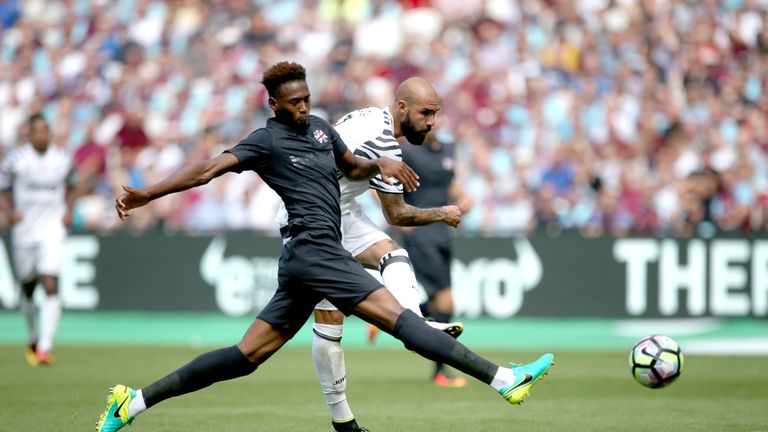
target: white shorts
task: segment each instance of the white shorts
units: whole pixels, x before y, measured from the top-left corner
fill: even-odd
[[[349,210],[342,213],[341,220],[342,246],[354,257],[358,256],[367,249],[380,241],[390,239],[390,237],[384,232],[365,214],[361,208]]]
[[[379,229],[379,228],[364,212],[360,207],[352,210],[343,211],[341,218],[342,246],[354,257],[360,254],[379,241],[390,239],[388,235]],[[332,311],[337,309],[332,303],[324,299],[316,305],[315,309]]]
[[[59,276],[60,270],[64,239],[53,237],[45,240],[27,244],[18,245],[14,244],[12,248],[14,267],[18,280],[22,282],[27,282],[41,275]]]

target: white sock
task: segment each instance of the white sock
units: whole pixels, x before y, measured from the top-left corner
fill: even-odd
[[[135,396],[129,403],[128,408],[128,412],[129,416],[135,417],[146,410],[146,405],[143,396],[142,390],[137,390]]]
[[[339,421],[351,420],[354,416],[346,400],[346,375],[344,355],[340,343],[342,335],[342,325],[321,324],[315,323],[313,327],[314,335],[312,347],[312,355],[323,391],[334,421]]]
[[[22,294],[20,302],[20,308],[24,316],[28,331],[28,344],[32,345],[37,343],[39,339],[38,332],[37,334],[36,308],[32,298],[28,298]]]
[[[41,335],[38,347],[38,351],[47,352],[51,352],[53,347],[53,342],[56,332],[61,314],[61,306],[59,298],[57,294],[49,294],[46,297],[42,305],[41,310],[40,324],[41,330]]]
[[[503,367],[499,367],[490,385],[497,391],[504,387],[511,385],[515,382],[515,375],[511,369]]]
[[[423,317],[419,306],[420,298],[416,282],[416,278],[411,266],[408,252],[404,249],[398,249],[382,256],[380,263],[380,272],[385,286],[403,307],[412,311],[420,317]]]

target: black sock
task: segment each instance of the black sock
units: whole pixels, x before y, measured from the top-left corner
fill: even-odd
[[[432,314],[432,318],[437,322],[442,323],[447,323],[451,322],[452,316],[450,313],[436,311]],[[435,374],[440,373],[445,373],[445,364],[440,362],[435,362]]]
[[[231,346],[202,354],[189,363],[173,372],[165,377],[142,389],[142,394],[147,408],[169,398],[192,392],[206,387],[217,382],[236,378],[250,374],[259,366],[253,363],[241,352],[237,346]]]
[[[428,325],[423,320],[410,310],[406,310],[397,319],[394,330],[394,336],[403,342],[406,348],[415,351],[424,357],[437,362],[443,362],[488,384],[492,382],[499,366],[490,362],[474,353],[447,334]]]

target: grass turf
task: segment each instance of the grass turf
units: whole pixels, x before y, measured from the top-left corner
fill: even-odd
[[[651,430],[720,431],[768,431],[768,360],[764,357],[732,357],[687,356],[682,378],[668,389],[650,390],[634,383],[628,371],[625,353],[563,353],[556,356],[556,365],[550,375],[534,388],[531,398],[523,406],[510,406],[485,385],[474,381],[465,389],[438,389],[427,382],[430,364],[405,350],[355,348],[347,350],[349,400],[360,424],[375,432],[392,431],[626,431]],[[116,347],[63,345],[58,348],[55,366],[31,368],[24,362],[22,349],[17,345],[0,345],[0,431],[87,431],[92,429],[104,405],[107,387],[119,383],[142,387],[186,362],[206,349],[172,348],[153,346]],[[139,417],[129,431],[198,431],[202,432],[331,431],[330,420],[315,374],[308,347],[286,347],[249,377],[216,385],[203,391],[166,401]],[[484,351],[484,355],[497,362],[533,360],[537,354]]]

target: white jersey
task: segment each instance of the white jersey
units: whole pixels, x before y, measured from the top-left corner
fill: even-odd
[[[381,157],[402,161],[402,150],[394,135],[394,122],[388,107],[381,108],[369,107],[347,113],[333,127],[339,134],[346,145],[355,156],[371,160]],[[393,184],[386,183],[379,173],[368,181],[351,181],[342,176],[339,180],[340,192],[340,205],[342,214],[360,207],[355,198],[361,195],[371,188],[388,193],[403,194],[403,186],[398,180]],[[276,219],[280,226],[287,225],[287,212],[283,204],[278,212]]]
[[[402,161],[402,150],[394,135],[394,123],[388,107],[382,108],[370,107],[351,112],[340,119],[334,127],[348,147],[356,156],[371,160],[381,157]],[[361,195],[371,188],[388,193],[404,194],[401,182],[390,184],[384,181],[380,174],[367,181],[351,181],[345,178],[339,179],[341,195],[340,199],[342,212],[354,208],[357,204],[355,198]]]
[[[39,153],[30,143],[13,149],[8,153],[0,166],[0,190],[11,190],[14,211],[20,214],[22,218],[11,230],[16,244],[26,244],[53,238],[62,238],[66,232],[63,221],[66,210],[66,191],[73,166],[72,157],[68,152],[55,146],[49,146],[45,153]]]

